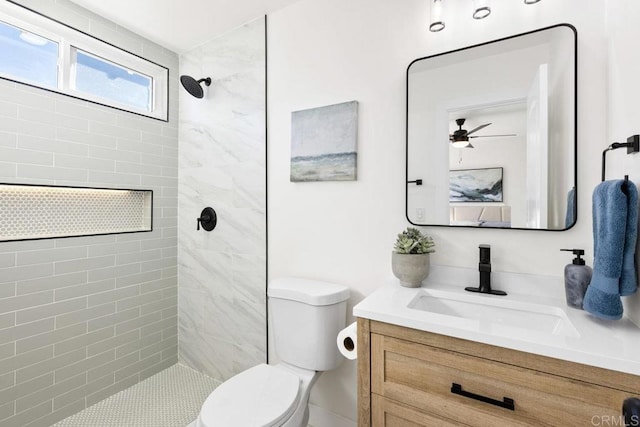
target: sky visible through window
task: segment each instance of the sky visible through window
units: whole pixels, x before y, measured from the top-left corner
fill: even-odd
[[[58,43],[52,41],[0,21],[0,57],[0,73],[6,76],[37,84],[41,86],[53,88],[57,87],[57,77]]]
[[[75,86],[77,90],[111,100],[139,109],[151,111],[152,78],[138,73],[77,49],[76,72],[76,79]]]

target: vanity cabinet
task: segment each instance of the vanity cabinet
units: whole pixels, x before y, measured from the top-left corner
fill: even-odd
[[[366,319],[358,318],[358,406],[359,426],[532,426],[592,426],[623,425],[621,407],[626,398],[640,395],[640,378],[632,375],[445,336],[411,329]]]

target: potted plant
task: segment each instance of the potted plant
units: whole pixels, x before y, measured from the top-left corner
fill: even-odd
[[[394,247],[392,254],[392,270],[395,276],[399,279],[402,286],[409,287],[420,287],[424,279],[428,276],[430,267],[430,258],[429,254],[435,252],[433,239],[423,234],[417,229],[413,227],[409,227],[398,235]]]

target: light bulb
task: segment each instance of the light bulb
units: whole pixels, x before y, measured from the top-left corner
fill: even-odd
[[[455,141],[451,143],[452,146],[456,148],[466,148],[470,146],[470,144],[468,140],[462,140],[460,141]]]

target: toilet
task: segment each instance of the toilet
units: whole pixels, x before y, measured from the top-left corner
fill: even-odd
[[[335,284],[299,278],[277,278],[268,283],[268,301],[276,353],[280,362],[274,365],[261,364],[244,371],[226,381],[212,392],[205,401],[195,423],[195,427],[301,427],[307,425],[309,416],[308,405],[310,391],[321,373],[336,368],[342,359],[336,345],[336,338],[339,331],[345,327],[347,299],[350,293],[348,288]]]

